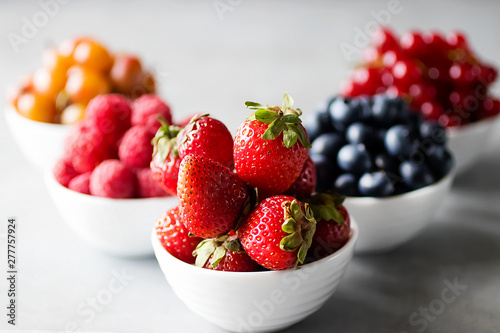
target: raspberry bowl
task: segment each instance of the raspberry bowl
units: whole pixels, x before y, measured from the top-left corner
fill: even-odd
[[[110,254],[123,257],[142,257],[151,255],[153,251],[149,237],[150,221],[156,219],[167,209],[178,205],[177,196],[163,197],[119,199],[94,196],[80,193],[69,189],[61,185],[51,171],[45,173],[45,181],[50,195],[57,209],[69,227],[83,240],[97,249]]]
[[[62,154],[64,140],[72,125],[67,125],[41,122],[35,121],[24,117],[17,113],[12,106],[5,107],[5,118],[13,137],[24,156],[35,166],[42,169],[50,168]]]
[[[168,282],[177,296],[194,312],[210,322],[226,330],[237,332],[265,332],[278,331],[299,322],[320,308],[335,291],[353,254],[354,246],[358,237],[358,226],[352,221],[350,239],[342,248],[329,256],[303,266],[297,270],[245,272],[232,272],[203,269],[186,263],[176,258],[164,249],[153,228],[151,239],[157,260]]]

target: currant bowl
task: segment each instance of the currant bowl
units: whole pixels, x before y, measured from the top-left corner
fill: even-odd
[[[24,156],[27,160],[40,169],[47,169],[52,167],[63,152],[63,143],[72,125],[53,124],[35,121],[24,117],[17,113],[15,109],[11,106],[5,107],[5,118],[11,133]]]
[[[486,119],[459,127],[455,127],[447,128],[448,146],[454,155],[456,163],[457,173],[460,173],[473,166],[473,165],[485,152],[488,146],[489,141],[493,135],[495,128],[499,122],[500,116],[497,116],[493,118]]]
[[[231,332],[269,332],[281,330],[302,320],[320,308],[335,291],[353,255],[354,245],[358,237],[358,227],[354,221],[351,225],[351,235],[349,241],[339,250],[326,258],[307,264],[296,270],[245,272],[229,272],[204,269],[186,263],[175,258],[164,249],[159,240],[154,229],[151,238],[156,257],[167,281],[177,296],[194,312],[209,322]]]
[[[452,170],[449,174],[436,183],[407,193],[385,198],[363,197],[346,197],[344,205],[351,215],[351,219],[356,221],[360,230],[360,235],[355,247],[355,253],[360,254],[387,252],[403,244],[416,236],[429,224],[446,196],[449,192],[456,172]]]
[[[152,255],[153,251],[150,240],[150,225],[165,211],[178,205],[177,196],[150,198],[118,199],[106,198],[83,194],[66,188],[57,182],[51,171],[47,170],[45,174],[45,181],[50,195],[55,205],[69,227],[85,242],[97,249],[110,254],[125,257],[140,257]]]

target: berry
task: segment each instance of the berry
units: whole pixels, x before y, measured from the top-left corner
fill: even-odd
[[[306,197],[311,196],[315,189],[317,184],[316,167],[312,159],[308,156],[305,162],[302,170],[299,176],[291,186],[284,194],[292,196],[300,199]]]
[[[48,96],[35,93],[26,93],[20,95],[17,99],[17,109],[18,113],[24,117],[35,121],[52,123],[55,122],[56,116],[56,110],[53,103],[53,100]]]
[[[189,232],[182,222],[179,212],[179,208],[175,207],[166,211],[158,220],[155,225],[157,236],[164,248],[173,256],[180,260],[190,264],[194,264],[195,260],[193,253],[199,243],[203,240],[202,238],[190,236]]]
[[[330,104],[329,110],[331,119],[334,127],[339,130],[345,130],[346,127],[355,122],[363,118],[364,114],[364,109],[362,104],[351,105],[351,100],[338,97]]]
[[[159,185],[153,178],[151,169],[148,167],[140,169],[136,170],[137,184],[137,190],[139,198],[159,197],[163,197],[168,195]]]
[[[400,173],[405,183],[413,190],[421,188],[435,183],[435,179],[431,171],[427,165],[422,163],[416,163],[409,161],[403,161],[400,166]]]
[[[385,172],[381,171],[378,171],[370,173],[366,173],[360,178],[358,186],[359,191],[363,196],[378,197],[385,197],[391,195],[394,191],[394,184],[390,178]]]
[[[62,92],[66,99],[71,103],[77,103],[86,104],[97,95],[104,94],[108,94],[111,90],[109,81],[103,73],[87,68],[76,65],[70,68],[67,72],[67,78],[65,86]]]
[[[224,235],[217,238],[202,240],[193,253],[196,258],[195,265],[207,269],[223,271],[246,272],[255,271],[259,269],[259,265],[249,257],[247,253],[243,249],[236,235],[230,236],[228,235]]]
[[[358,183],[359,179],[354,175],[349,173],[345,173],[338,176],[334,183],[333,188],[334,191],[346,196],[359,196],[358,187]]]
[[[399,49],[399,43],[394,34],[389,28],[385,27],[379,27],[372,36],[372,46],[383,52],[390,50]]]
[[[408,107],[401,98],[396,97],[392,98],[385,95],[375,95],[373,98],[372,114],[372,118],[376,124],[381,125],[387,128],[389,126],[397,122],[401,119],[402,115],[408,112]]]
[[[339,151],[344,144],[344,140],[340,134],[332,132],[322,134],[313,141],[310,150],[310,154],[320,154],[326,156],[329,160],[334,161]]]
[[[412,31],[405,34],[400,38],[400,43],[402,50],[404,50],[406,54],[413,56],[417,56],[425,53],[425,43],[422,36],[419,32]]]
[[[374,163],[377,169],[380,170],[389,172],[394,174],[399,172],[399,161],[390,155],[385,152],[381,152],[374,157]]]
[[[234,162],[236,171],[239,177],[245,181],[251,186],[258,188],[258,194],[261,199],[274,194],[282,193],[290,187],[300,174],[308,154],[307,149],[311,147],[305,130],[300,123],[300,110],[292,110],[293,100],[287,93],[283,98],[283,107],[266,107],[254,102],[245,102],[246,106],[257,111],[253,114],[239,127],[234,140]]]
[[[136,99],[132,104],[132,110],[131,121],[132,125],[143,125],[147,127],[151,133],[155,134],[161,125],[161,124],[157,117],[163,117],[167,123],[172,124],[172,117],[170,107],[158,97],[154,95],[144,95]]]
[[[448,152],[443,145],[432,145],[427,151],[426,160],[432,172],[435,179],[440,179],[446,175],[452,170],[453,166],[453,158],[449,152]]]
[[[118,154],[121,161],[131,168],[143,168],[149,166],[152,158],[153,148],[151,141],[154,136],[145,126],[136,125],[131,127],[124,135],[119,145]]]
[[[68,187],[70,189],[77,192],[84,194],[90,195],[90,190],[89,186],[90,182],[90,178],[91,172],[86,172],[75,177],[69,182]]]
[[[105,160],[95,168],[90,177],[90,192],[92,195],[111,198],[132,198],[135,196],[136,182],[136,178],[132,170],[128,168],[125,164],[118,160]]]
[[[242,245],[250,257],[263,267],[275,270],[283,270],[298,266],[304,262],[315,231],[316,222],[309,208],[304,208],[302,204],[292,197],[283,195],[268,197],[259,203],[243,222],[237,232]]]
[[[354,144],[363,144],[368,147],[377,147],[378,140],[377,135],[373,127],[359,122],[351,124],[347,129],[346,134],[346,138],[349,143]]]
[[[324,155],[318,154],[311,154],[310,157],[314,164],[316,169],[317,182],[316,189],[320,191],[329,189],[332,185],[334,174],[333,175],[332,165],[328,158]]]
[[[88,39],[80,42],[75,48],[73,52],[73,58],[76,63],[94,70],[103,72],[107,72],[110,70],[113,60],[111,56],[105,47],[99,43],[93,40]]]
[[[98,164],[112,156],[111,150],[103,135],[94,124],[84,120],[73,126],[65,140],[65,155],[71,162],[76,171],[80,173],[89,172],[93,170]]]
[[[446,142],[446,132],[444,127],[440,125],[437,121],[427,121],[429,122],[424,122],[419,126],[420,136],[421,139],[440,145],[444,145]]]
[[[333,128],[331,124],[330,115],[327,108],[324,108],[312,114],[309,114],[305,119],[304,126],[309,137],[311,141],[315,140],[319,136],[324,133],[332,132]]]
[[[335,252],[344,246],[350,238],[350,218],[349,214],[343,205],[344,197],[336,194],[318,193],[308,201],[313,211],[317,222],[316,229],[309,252],[311,257],[317,260],[321,259]]]
[[[401,156],[399,157],[407,158],[410,156],[416,138],[409,127],[405,125],[396,125],[388,129],[385,138],[385,147],[387,151],[391,156],[396,157]]]
[[[205,156],[232,169],[233,167],[233,139],[231,134],[225,125],[220,121],[205,114],[206,115],[195,115],[188,124],[179,133],[177,139],[177,148],[181,161],[187,154],[196,154],[201,156]]]
[[[207,157],[192,154],[188,154],[182,161],[179,168],[177,193],[179,200],[179,208],[181,217],[188,230],[199,237],[208,238],[213,238],[228,232],[238,220],[242,214],[245,207],[250,202],[249,191],[245,183],[227,167]]]
[[[341,148],[338,154],[337,159],[338,166],[343,170],[355,174],[361,174],[371,170],[372,166],[371,158],[365,146],[361,144],[348,144]]]
[[[55,167],[54,165],[53,173],[55,178],[62,186],[67,187],[68,187],[69,182],[75,177],[79,175],[80,173],[74,169],[72,164],[70,160],[63,158],[56,162]]]

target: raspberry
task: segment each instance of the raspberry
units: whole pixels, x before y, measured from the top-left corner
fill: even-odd
[[[85,115],[85,119],[98,128],[99,131],[104,134],[107,142],[116,142],[121,135],[131,126],[131,108],[129,100],[124,97],[124,96],[116,94],[109,94],[105,95],[99,95],[90,101],[87,107]]]
[[[65,141],[65,153],[67,157],[71,162],[75,170],[79,173],[90,172],[101,162],[111,157],[111,150],[107,142],[105,142],[103,134],[91,123],[85,120],[80,122],[71,129],[69,134]]]
[[[71,161],[67,160],[63,158],[64,159],[61,159],[55,164],[53,172],[55,179],[62,185],[66,187],[68,187],[68,185],[73,178],[79,175],[79,172],[78,172],[74,169],[72,164]]]
[[[144,168],[136,171],[137,181],[138,194],[140,198],[157,197],[163,197],[168,195],[159,185],[153,178],[151,168]]]
[[[91,172],[87,172],[77,176],[70,181],[68,185],[68,188],[74,191],[90,195],[90,191],[89,187],[90,179]]]
[[[97,166],[90,176],[90,192],[92,195],[112,198],[131,198],[135,196],[136,178],[132,170],[128,168],[125,164],[118,160],[106,160]]]
[[[153,134],[160,128],[161,124],[158,120],[158,115],[164,118],[168,124],[172,124],[172,118],[169,106],[165,103],[158,97],[154,95],[144,95],[134,101],[132,105],[132,125],[143,125],[147,127]]]
[[[118,153],[120,160],[124,162],[128,166],[132,168],[140,168],[147,167],[151,161],[153,152],[153,148],[151,141],[154,136],[151,132],[149,132],[147,127],[143,126],[132,126],[125,134],[121,140],[119,147]]]

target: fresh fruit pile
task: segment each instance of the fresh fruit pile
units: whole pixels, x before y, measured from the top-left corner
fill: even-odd
[[[155,180],[167,191],[178,196],[179,206],[166,212],[156,223],[157,236],[166,250],[178,259],[207,269],[227,271],[285,270],[325,257],[341,248],[350,238],[350,216],[342,205],[343,197],[330,193],[313,194],[316,184],[316,169],[308,156],[309,138],[300,120],[301,110],[292,108],[293,100],[285,93],[282,106],[265,106],[249,101],[245,106],[256,111],[239,127],[234,140],[223,123],[207,115],[195,115],[183,130],[165,123],[155,135],[155,153],[151,166]]]
[[[329,100],[322,109],[311,115],[305,125],[312,141],[310,155],[316,166],[318,191],[332,190],[347,196],[387,197],[415,190],[435,183],[449,173],[453,166],[453,160],[446,146],[446,131],[436,120],[424,121],[420,113],[410,111],[408,106],[402,98],[379,94],[372,97],[349,98],[338,96]]]
[[[73,124],[83,119],[86,106],[92,98],[100,94],[117,93],[122,94],[130,98],[136,98],[146,94],[151,94],[155,92],[155,81],[151,73],[143,69],[140,60],[135,56],[128,54],[113,54],[102,44],[91,38],[75,38],[63,42],[59,48],[50,49],[45,52],[42,59],[42,67],[24,79],[17,85],[11,88],[7,96],[10,103],[20,115],[32,120],[50,123]]]
[[[157,118],[170,122],[172,118],[170,108],[160,98],[153,95],[144,95],[132,102],[126,97],[118,94],[99,95],[91,100],[87,106],[84,119],[72,128],[65,142],[64,155],[54,168],[54,174],[57,181],[62,185],[70,189],[81,193],[110,198],[136,198],[159,197],[168,195],[154,180],[149,166],[152,158],[153,148],[151,142],[156,132],[161,125]]]
[[[386,93],[392,96],[401,96],[410,103],[413,109],[420,110],[426,119],[439,121],[442,126],[459,126],[495,116],[500,113],[500,101],[489,94],[489,88],[497,77],[497,70],[483,61],[474,53],[465,36],[457,31],[444,36],[437,32],[422,33],[412,30],[399,38],[388,28],[381,28],[373,35],[371,47],[364,53],[362,65],[354,71],[344,88],[342,94],[350,97]]]

